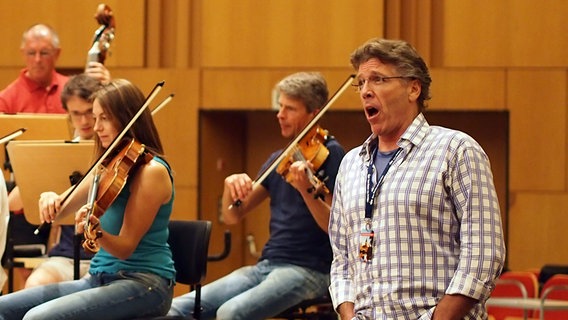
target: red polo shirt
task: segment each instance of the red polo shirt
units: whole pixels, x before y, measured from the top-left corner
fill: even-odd
[[[62,106],[60,97],[62,89],[68,80],[68,76],[60,74],[55,71],[53,73],[51,85],[47,88],[40,86],[35,82],[24,76],[27,70],[23,69],[17,79],[0,92],[0,112],[12,114],[19,113],[57,113],[61,114],[66,113]]]

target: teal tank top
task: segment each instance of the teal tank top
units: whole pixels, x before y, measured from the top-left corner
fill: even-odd
[[[116,273],[120,271],[137,272],[149,272],[171,280],[175,279],[175,269],[170,248],[167,242],[169,234],[168,224],[172,210],[175,192],[173,188],[173,178],[171,173],[171,169],[165,161],[157,156],[152,159],[164,165],[168,170],[172,183],[172,196],[169,202],[161,206],[153,223],[148,231],[143,237],[132,255],[125,260],[122,260],[111,255],[101,247],[100,249],[91,260],[89,274],[110,273]],[[107,232],[114,235],[118,235],[122,225],[124,216],[124,212],[130,193],[130,179],[127,182],[113,203],[100,218],[100,222],[103,229]]]

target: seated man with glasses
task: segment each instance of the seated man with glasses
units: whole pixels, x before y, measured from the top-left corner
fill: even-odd
[[[93,107],[90,96],[100,88],[101,83],[97,80],[85,74],[81,74],[71,77],[63,89],[61,96],[62,107],[68,112],[72,126],[75,130],[75,136],[74,141],[87,140],[92,139],[95,133],[94,128],[95,120],[93,116]],[[73,253],[74,226],[70,225],[58,226],[58,230],[52,230],[51,234],[56,236],[56,244],[48,253],[49,258],[34,269],[25,282],[25,288],[74,279],[74,257]],[[83,250],[80,250],[80,263],[79,276],[81,277],[87,273],[92,255],[88,254]],[[71,181],[72,184],[77,183],[81,176],[77,173],[75,181]]]

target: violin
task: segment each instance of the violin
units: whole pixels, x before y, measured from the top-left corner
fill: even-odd
[[[88,52],[87,64],[92,61],[104,64],[108,51],[109,53],[110,46],[115,37],[116,22],[111,9],[108,5],[100,4],[97,8],[95,18],[100,26],[95,32],[94,34],[92,46]]]
[[[284,160],[292,155],[291,151],[295,148],[299,148],[299,142],[305,138],[317,122],[346,89],[350,87],[355,75],[351,74],[337,91],[326,104],[311,120],[304,128],[288,145],[280,154],[263,172],[253,183],[252,187],[254,188],[264,181],[271,172]],[[240,206],[242,202],[240,199],[231,204],[228,209],[230,210],[234,207]],[[318,189],[319,185],[313,185],[313,189]],[[312,175],[310,180],[316,181]]]
[[[79,186],[84,185],[87,177],[94,173],[94,178],[92,184],[91,184],[87,202],[93,204],[98,195],[98,185],[100,184],[101,172],[107,167],[112,168],[108,166],[108,164],[113,164],[113,161],[108,159],[114,159],[114,155],[120,154],[120,152],[115,151],[117,146],[122,143],[122,139],[126,133],[149,106],[149,105],[163,87],[165,81],[161,81],[155,85],[150,94],[146,99],[144,103],[130,121],[116,137],[103,154],[95,162],[79,182],[75,184],[60,202],[61,209],[60,210],[55,218],[55,221],[61,219],[70,214],[74,214],[76,209],[75,204],[70,204],[69,199],[72,199],[75,194],[75,192]],[[43,222],[33,233],[37,234],[49,224],[49,222]],[[162,106],[171,100],[173,95],[171,95],[160,105]],[[104,207],[108,207],[113,202],[109,201]],[[135,148],[131,150],[139,150],[139,148]],[[90,228],[93,230],[98,226]]]
[[[280,162],[276,169],[277,173],[284,177],[290,183],[289,170],[290,166],[296,161],[309,162],[313,165],[313,171],[310,169],[306,171],[309,180],[312,186],[307,191],[313,194],[315,199],[319,198],[324,201],[324,196],[331,193],[325,184],[326,178],[323,177],[323,173],[315,174],[327,158],[329,154],[329,151],[324,144],[329,138],[327,130],[323,129],[317,124],[299,141],[297,145],[291,148],[286,158]]]
[[[103,215],[108,208],[115,200],[118,195],[126,184],[128,177],[134,175],[140,166],[151,161],[153,155],[146,150],[144,145],[134,139],[124,138],[115,148],[119,150],[113,150],[115,155],[111,158],[102,162],[101,166],[95,176],[89,195],[88,203],[90,208],[87,213],[84,234],[85,239],[82,245],[85,250],[95,254],[99,249],[99,245],[96,240],[100,237],[102,233],[96,231],[98,226],[90,223],[90,216],[93,215],[98,218]]]
[[[103,215],[106,210],[114,201],[126,183],[128,175],[132,173],[143,164],[147,163],[151,160],[153,156],[145,150],[145,146],[134,139],[127,138],[123,139],[126,133],[143,113],[148,107],[150,103],[164,85],[163,81],[156,85],[147,99],[130,121],[115,138],[100,158],[89,171],[95,173],[94,179],[90,189],[87,202],[89,209],[85,218],[84,238],[83,247],[86,251],[95,253],[100,249],[97,239],[102,236],[102,232],[97,230],[98,225],[92,225],[90,221],[90,217],[93,213],[97,218]],[[166,100],[171,101],[171,96]]]

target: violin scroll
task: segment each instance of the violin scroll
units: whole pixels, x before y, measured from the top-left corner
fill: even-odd
[[[85,228],[84,233],[84,235],[85,239],[82,244],[83,247],[86,252],[95,253],[99,251],[100,250],[100,246],[97,241],[98,239],[102,237],[102,231],[97,229],[98,225],[99,224],[94,225],[90,224]]]
[[[320,198],[318,199],[324,200],[325,196],[326,195],[330,193],[330,192],[325,183],[328,181],[329,177],[325,176],[323,170],[316,172],[316,174],[311,174],[310,181],[312,185],[308,190],[307,189],[308,193],[313,193],[314,199]]]

